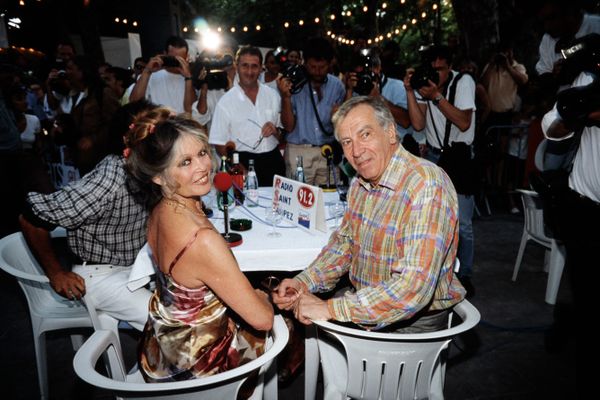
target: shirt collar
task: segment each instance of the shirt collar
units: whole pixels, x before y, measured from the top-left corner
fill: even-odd
[[[398,148],[397,148],[377,185],[373,185],[359,176],[358,179],[359,183],[368,191],[369,191],[377,187],[384,187],[389,189],[395,191],[400,180],[398,172],[401,164],[405,163],[405,151],[401,144],[398,144]]]

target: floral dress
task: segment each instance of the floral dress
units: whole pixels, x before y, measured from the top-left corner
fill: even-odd
[[[258,338],[255,333],[237,326],[228,314],[228,309],[207,286],[196,288],[187,288],[177,283],[171,275],[173,269],[176,263],[198,235],[199,229],[170,265],[168,274],[163,273],[154,259],[157,281],[157,286],[149,305],[149,317],[144,329],[139,354],[139,365],[145,380],[151,382],[180,381],[214,374],[234,368],[258,357],[264,352],[265,334]]]

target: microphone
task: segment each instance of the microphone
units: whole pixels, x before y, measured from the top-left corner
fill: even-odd
[[[321,155],[329,160],[333,158],[333,149],[330,144],[325,144],[321,146]]]
[[[319,185],[325,191],[335,191],[335,183],[336,179],[335,174],[335,167],[333,164],[333,147],[329,144],[325,144],[321,146],[321,155],[327,159],[328,174],[327,179],[327,185]],[[334,183],[332,186],[331,180],[331,176],[333,173]]]
[[[228,191],[232,186],[233,182],[231,176],[226,172],[218,172],[215,176],[213,180],[214,185],[217,190],[222,193],[224,198],[223,205],[224,220],[225,232],[221,234],[230,247],[234,247],[242,244],[242,235],[235,233],[229,233],[228,196]]]
[[[213,182],[216,189],[221,192],[227,192],[231,187],[233,183],[231,176],[226,172],[218,172],[215,176]]]

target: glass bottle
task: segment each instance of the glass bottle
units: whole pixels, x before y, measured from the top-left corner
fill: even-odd
[[[219,210],[223,211],[224,209],[223,205],[226,200],[229,209],[234,208],[234,191],[233,186],[227,191],[227,200],[221,191],[217,191],[217,203]],[[219,172],[224,172],[229,173],[227,166],[227,157],[222,155],[221,159],[221,163],[220,167]]]
[[[245,196],[243,192],[244,188],[244,169],[239,162],[239,153],[235,152],[232,155],[232,164],[230,168],[229,173],[232,178],[234,193],[235,198],[239,204],[243,204]]]
[[[296,157],[297,165],[295,175],[295,180],[299,181],[300,182],[305,183],[305,177],[303,167],[303,160],[302,156],[298,156]]]
[[[249,163],[248,171],[245,184],[245,195],[247,200],[246,205],[249,207],[254,207],[258,205],[259,196],[258,189],[258,181],[254,165],[254,160],[250,158]]]

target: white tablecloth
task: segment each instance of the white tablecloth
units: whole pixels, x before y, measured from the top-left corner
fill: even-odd
[[[242,271],[296,271],[304,269],[313,261],[327,242],[335,224],[333,219],[327,221],[328,232],[310,232],[302,228],[281,222],[276,229],[282,235],[278,237],[270,237],[266,235],[273,229],[265,221],[265,207],[271,203],[272,188],[260,188],[259,207],[248,207],[236,206],[230,213],[230,218],[244,218],[252,220],[252,229],[244,232],[236,232],[242,235],[243,243],[231,249]],[[129,286],[132,291],[146,284],[154,273],[151,259],[149,246],[145,245],[140,251],[132,268],[129,279]],[[214,192],[203,198],[208,207],[212,208],[214,212],[211,221],[219,232],[224,232],[224,222],[223,213],[217,209]],[[324,193],[325,207],[325,214],[328,215],[327,203],[338,201],[338,193]]]
[[[265,222],[265,206],[269,205],[272,197],[272,188],[260,188],[259,207],[246,207],[236,206],[230,213],[230,218],[243,218],[252,220],[252,229],[248,231],[236,232],[242,235],[243,243],[232,250],[242,271],[294,271],[304,269],[314,260],[328,240],[333,230],[329,229],[325,232],[311,232],[296,226],[292,226],[282,221],[276,229],[282,235],[278,237],[270,237],[266,235],[273,229]],[[220,232],[224,232],[223,214],[216,206],[216,202],[211,202],[210,195],[207,202],[214,211],[211,221]],[[323,194],[325,202],[337,200],[338,196],[336,192]],[[328,222],[328,227],[332,227],[336,223],[332,220]],[[325,214],[329,213],[328,208],[325,204]]]

